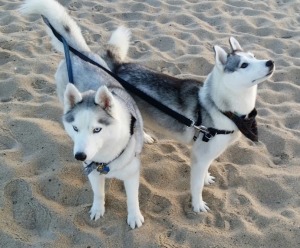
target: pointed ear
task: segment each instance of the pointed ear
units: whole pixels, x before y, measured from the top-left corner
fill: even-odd
[[[227,54],[225,50],[218,46],[214,46],[215,55],[215,59],[216,65],[220,67],[224,67],[225,63],[226,65],[227,58]]]
[[[229,41],[232,51],[235,51],[240,50],[238,51],[243,51],[243,50],[240,45],[238,41],[233,37],[230,37]]]
[[[69,111],[71,109],[78,103],[82,101],[82,96],[80,92],[78,90],[73,84],[69,83],[68,82],[66,89],[64,93],[64,111],[65,113]]]
[[[97,104],[106,111],[110,113],[111,113],[114,103],[114,99],[112,94],[108,89],[106,86],[101,86],[97,91],[95,97],[95,103]]]

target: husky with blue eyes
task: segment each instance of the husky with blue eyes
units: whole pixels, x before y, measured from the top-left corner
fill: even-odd
[[[203,185],[214,183],[214,178],[208,171],[210,165],[218,156],[242,134],[253,141],[257,141],[257,128],[255,118],[256,114],[255,105],[258,84],[268,79],[273,73],[275,67],[273,60],[258,60],[250,53],[244,51],[237,40],[232,37],[228,40],[232,49],[229,54],[219,46],[214,46],[215,56],[215,66],[207,77],[204,83],[191,79],[180,79],[157,72],[139,64],[126,62],[123,60],[129,48],[130,30],[120,26],[112,35],[107,47],[107,52],[105,60],[113,72],[136,87],[183,116],[188,118],[195,124],[190,127],[175,119],[134,94],[132,94],[142,114],[145,125],[151,129],[164,134],[168,134],[179,141],[192,145],[191,160],[191,185],[192,207],[195,212],[205,212],[209,209],[202,197]]]
[[[65,59],[61,61],[55,74],[58,96],[63,105],[64,110],[63,121],[65,129],[74,142],[74,156],[77,160],[82,161],[91,184],[94,195],[93,203],[90,212],[91,219],[97,220],[105,213],[104,203],[105,193],[105,178],[116,178],[124,181],[127,198],[127,205],[128,215],[127,222],[131,228],[140,227],[144,220],[139,208],[138,194],[140,166],[140,155],[143,144],[143,125],[140,113],[134,101],[121,86],[118,82],[102,70],[95,66],[84,61],[71,53],[71,61],[73,70],[74,84],[69,83]],[[62,35],[71,46],[103,66],[109,68],[101,57],[91,52],[84,39],[78,26],[61,5],[54,0],[25,0],[20,10],[24,14],[38,14],[46,17],[55,30]],[[63,52],[63,46],[48,27],[48,33],[52,39],[53,46],[57,50]]]

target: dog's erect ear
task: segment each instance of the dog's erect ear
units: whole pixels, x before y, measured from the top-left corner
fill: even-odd
[[[110,113],[111,113],[113,105],[114,105],[114,99],[112,94],[108,89],[106,86],[101,86],[97,91],[95,97],[95,103],[97,104],[106,111]]]
[[[225,50],[218,46],[214,46],[215,55],[215,59],[216,65],[220,67],[220,66],[222,67],[226,64],[227,58],[227,54]]]
[[[69,111],[71,109],[78,103],[82,101],[82,96],[80,92],[78,90],[73,84],[69,83],[68,82],[66,89],[64,93],[64,111],[65,113]]]
[[[230,37],[229,41],[232,51],[243,51],[243,50],[240,45],[238,41],[233,37]]]

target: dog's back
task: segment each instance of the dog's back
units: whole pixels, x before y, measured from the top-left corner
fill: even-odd
[[[129,47],[130,31],[122,26],[115,31],[114,31],[108,43],[105,57],[104,58],[110,68],[115,74],[142,91],[177,112],[184,115],[192,120],[196,120],[201,107],[198,100],[199,89],[203,84],[202,82],[192,79],[182,79],[170,76],[156,71],[139,64],[133,63],[126,63],[125,58]],[[167,133],[174,137],[178,138],[184,142],[188,142],[192,138],[186,132],[190,133],[190,128],[182,124],[172,117],[162,112],[152,105],[145,102],[134,94],[131,94],[137,103],[143,116],[146,125],[157,130],[162,129],[162,133]]]

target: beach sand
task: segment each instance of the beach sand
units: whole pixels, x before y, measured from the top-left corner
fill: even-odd
[[[300,247],[300,45],[300,5],[298,0],[237,1],[157,0],[100,1],[92,0],[80,1],[60,0],[80,26],[88,44],[94,52],[100,52],[114,29],[121,25],[129,27],[133,35],[129,55],[129,60],[141,63],[156,70],[183,78],[190,77],[203,80],[213,67],[214,61],[213,45],[219,45],[229,51],[228,37],[235,36],[245,50],[252,50],[258,59],[274,59],[277,69],[271,79],[259,85],[257,99],[259,142],[255,144],[243,137],[212,163],[210,171],[216,178],[216,183],[204,188],[204,198],[211,210],[207,213],[196,214],[191,210],[189,188],[190,170],[189,147],[173,140],[157,139],[156,143],[143,146],[140,185],[140,206],[146,222],[140,229],[131,230],[126,221],[126,200],[123,183],[115,179],[106,181],[106,212],[103,218],[95,222],[90,220],[88,212],[92,202],[92,190],[80,163],[73,158],[71,141],[64,130],[61,121],[62,109],[56,96],[54,74],[63,56],[53,50],[40,17],[23,18],[17,11],[21,0],[0,0],[0,247],[214,247]]]

